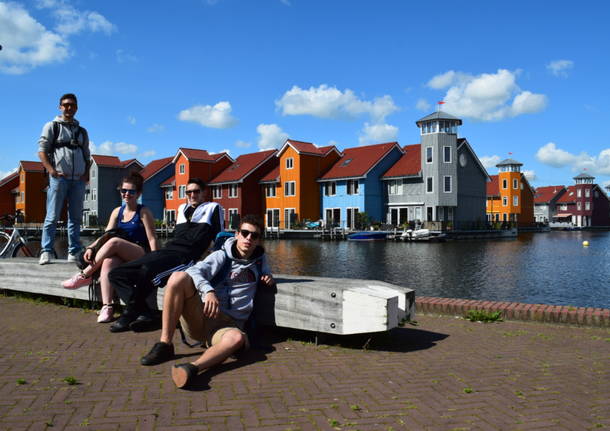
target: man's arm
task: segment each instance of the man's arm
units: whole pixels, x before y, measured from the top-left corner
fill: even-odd
[[[82,151],[85,162],[85,172],[81,178],[81,180],[85,182],[89,180],[89,170],[91,166],[91,158],[89,146],[89,139],[87,130],[81,127],[82,131],[83,138],[83,142]]]
[[[49,122],[44,125],[38,143],[38,155],[40,160],[44,167],[49,173],[53,177],[63,176],[63,173],[58,173],[50,161],[48,155],[51,151],[52,146],[54,137],[53,136],[53,122]]]
[[[195,265],[187,269],[186,272],[192,279],[196,289],[200,296],[203,303],[203,313],[205,317],[213,318],[217,317],[220,311],[220,306],[218,298],[215,292],[214,287],[210,282],[222,269],[226,258],[224,251],[217,251],[207,256],[204,260],[199,262]]]

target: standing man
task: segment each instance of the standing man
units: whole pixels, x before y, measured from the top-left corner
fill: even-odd
[[[65,200],[68,205],[68,261],[76,261],[76,255],[81,248],[80,239],[80,230],[85,190],[85,184],[88,179],[90,160],[89,141],[87,132],[74,117],[78,109],[76,96],[72,94],[64,94],[59,100],[59,108],[62,114],[44,125],[39,142],[39,157],[44,167],[49,172],[49,186],[47,192],[46,213],[42,233],[40,263],[42,265],[49,263],[54,249],[54,242],[57,222]]]
[[[154,290],[155,286],[159,286],[175,271],[184,269],[199,260],[219,232],[223,230],[223,224],[220,204],[212,202],[204,202],[205,183],[200,178],[190,178],[186,187],[187,202],[178,207],[177,222],[173,239],[162,248],[147,254],[140,258],[117,267],[109,273],[109,280],[126,306],[118,320],[110,326],[110,332],[121,332],[131,330],[138,332],[157,329],[160,325],[158,312],[149,308],[146,299]]]
[[[235,238],[227,239],[221,250],[215,251],[200,262],[183,272],[174,272],[167,283],[164,299],[162,331],[159,342],[155,344],[150,352],[141,359],[141,365],[156,365],[175,358],[172,341],[178,318],[188,336],[204,343],[208,347],[199,358],[192,362],[175,365],[172,370],[172,377],[177,387],[182,388],[191,384],[199,372],[221,363],[233,354],[248,347],[248,340],[244,330],[244,326],[253,309],[253,303],[259,282],[267,286],[275,285],[263,248],[260,243],[263,226],[257,217],[248,214],[242,219]]]

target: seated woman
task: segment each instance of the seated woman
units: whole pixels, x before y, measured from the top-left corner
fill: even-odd
[[[109,239],[94,256],[93,249],[99,239],[87,247],[83,257],[89,265],[81,272],[62,282],[62,286],[67,289],[76,289],[90,284],[92,275],[100,269],[99,279],[103,306],[97,320],[98,324],[113,321],[114,310],[113,303],[114,292],[108,278],[109,271],[125,262],[132,261],[141,257],[146,253],[157,249],[157,241],[152,212],[147,208],[136,203],[142,191],[143,178],[138,172],[133,172],[123,179],[120,191],[123,202],[121,206],[114,209],[110,217],[106,230],[121,228],[127,235],[128,240],[116,237]]]

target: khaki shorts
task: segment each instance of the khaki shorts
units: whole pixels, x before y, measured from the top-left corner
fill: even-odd
[[[185,300],[182,314],[180,320],[183,330],[188,337],[203,343],[208,347],[219,343],[223,335],[230,330],[239,330],[245,337],[245,344],[241,350],[245,350],[249,348],[249,342],[247,336],[238,323],[232,318],[222,313],[217,317],[213,319],[204,317],[202,308],[203,304],[199,294],[195,293],[192,297]]]

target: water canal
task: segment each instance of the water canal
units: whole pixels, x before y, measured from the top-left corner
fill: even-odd
[[[273,271],[278,273],[348,278],[378,279],[416,289],[417,296],[431,296],[518,302],[610,308],[610,231],[554,231],[549,233],[521,233],[517,239],[456,241],[443,243],[365,242],[305,240],[266,240],[265,247],[272,260]],[[585,240],[590,242],[589,248],[582,245]]]

